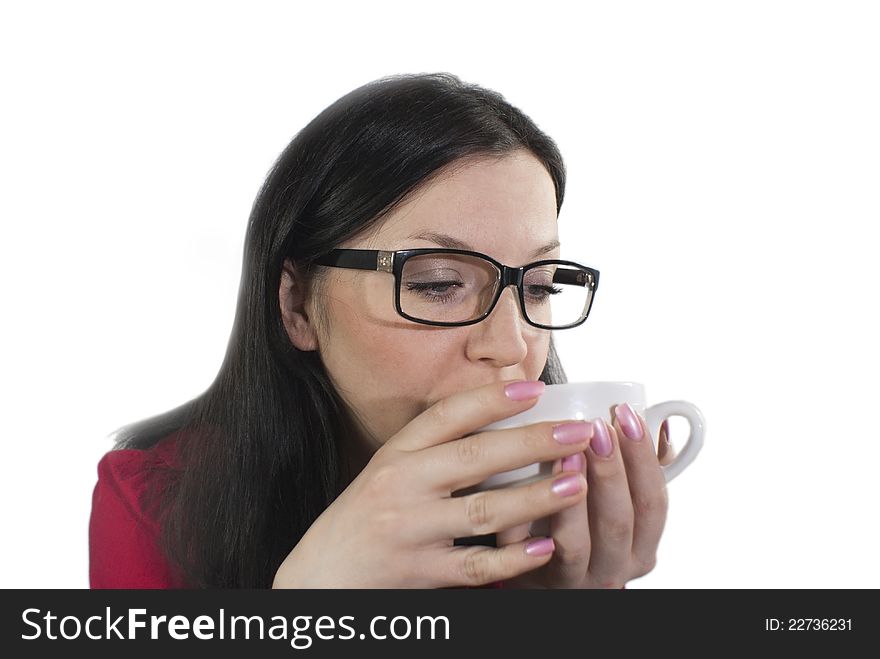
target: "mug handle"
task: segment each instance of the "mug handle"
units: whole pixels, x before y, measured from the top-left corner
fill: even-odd
[[[645,410],[644,417],[651,436],[655,443],[659,440],[659,432],[661,424],[667,417],[678,415],[686,418],[690,427],[690,431],[687,441],[670,464],[661,466],[667,482],[671,480],[687,467],[696,457],[702,448],[705,434],[705,421],[699,409],[691,403],[681,400],[674,400],[654,404]]]

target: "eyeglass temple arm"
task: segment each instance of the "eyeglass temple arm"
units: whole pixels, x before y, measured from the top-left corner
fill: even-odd
[[[553,282],[558,283],[582,286],[594,287],[594,274],[583,271],[565,268],[558,268],[554,274]]]
[[[329,254],[314,261],[314,264],[364,270],[386,270],[391,271],[392,253],[378,250],[346,249],[334,249]]]

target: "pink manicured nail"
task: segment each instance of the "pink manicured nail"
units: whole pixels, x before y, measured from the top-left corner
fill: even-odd
[[[668,419],[666,419],[662,422],[660,431],[661,439],[662,443],[669,447],[671,444],[669,438]]]
[[[582,471],[585,463],[585,458],[582,452],[566,457],[562,460],[562,471]]]
[[[553,427],[553,436],[556,441],[563,444],[579,443],[588,440],[592,435],[592,427],[588,422],[579,421],[579,422],[559,424]]]
[[[556,494],[563,497],[577,494],[583,487],[583,476],[580,474],[573,474],[557,480],[553,483],[551,490]]]
[[[643,436],[643,431],[641,425],[632,408],[628,403],[623,403],[615,407],[615,416],[625,436],[631,440],[640,440]]]
[[[525,548],[525,552],[529,555],[534,556],[543,556],[551,553],[555,550],[555,545],[552,538],[539,538],[528,543]]]
[[[607,457],[611,454],[613,447],[605,421],[601,418],[597,418],[592,421],[594,431],[590,446],[594,452],[603,457]]]
[[[541,381],[521,381],[509,384],[505,388],[505,395],[509,398],[516,401],[520,401],[538,397],[543,393],[545,387],[545,383]]]

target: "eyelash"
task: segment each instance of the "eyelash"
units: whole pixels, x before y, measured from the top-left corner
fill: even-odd
[[[433,288],[454,286],[455,285],[460,286],[463,282],[449,281],[441,281],[439,282],[428,282],[424,283],[416,282],[411,282],[407,283],[407,290],[423,294],[427,291]],[[561,292],[561,288],[551,286],[535,285],[528,285],[527,288],[540,288],[549,296],[557,294]],[[448,301],[453,297],[453,293],[433,295],[428,294],[423,296],[440,303],[444,303]],[[542,301],[547,299],[545,296]]]

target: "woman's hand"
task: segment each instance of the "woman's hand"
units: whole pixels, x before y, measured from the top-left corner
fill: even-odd
[[[515,428],[469,434],[484,426],[533,407],[543,389],[543,382],[498,382],[442,399],[411,421],[380,448],[357,477],[315,521],[277,570],[273,587],[313,588],[320,587],[441,587],[476,586],[512,578],[546,565],[552,558],[553,542],[520,539],[501,547],[454,546],[453,539],[499,532],[571,508],[585,506],[586,480],[582,473],[568,474],[567,487],[552,489],[558,475],[518,487],[452,497],[452,493],[476,484],[494,474],[542,461],[558,461],[586,450],[592,428],[587,422],[575,422],[563,441],[554,440],[554,421]]]
[[[668,502],[665,477],[659,467],[674,460],[674,453],[668,441],[668,424],[663,421],[656,455],[644,420],[628,406],[620,405],[615,408],[615,417],[612,428],[602,419],[594,420],[597,426],[585,461],[583,454],[569,458],[554,465],[554,472],[575,470],[587,474],[589,493],[586,502],[563,510],[551,517],[549,529],[557,547],[552,559],[539,569],[507,581],[504,586],[524,588],[622,588],[627,581],[644,575],[654,568],[658,544],[665,524]],[[528,535],[528,523],[498,533],[498,546],[521,543]],[[601,426],[606,429],[611,451],[605,455],[609,446],[597,438]],[[628,436],[623,429],[632,430]],[[640,439],[629,439],[640,434]]]

